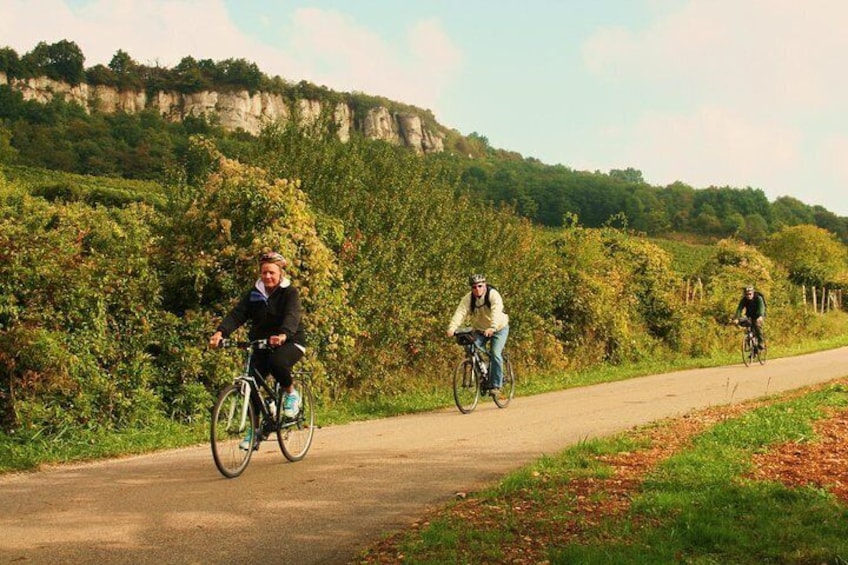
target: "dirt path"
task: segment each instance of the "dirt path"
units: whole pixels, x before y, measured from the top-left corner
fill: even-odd
[[[773,361],[762,367],[735,366],[678,372],[518,399],[505,411],[486,401],[472,415],[462,416],[455,409],[320,429],[308,458],[298,464],[285,463],[274,442],[265,442],[241,479],[225,480],[216,471],[207,446],[0,478],[0,563],[212,563],[285,562],[293,564],[346,563],[368,542],[415,519],[426,507],[447,501],[458,491],[472,490],[533,459],[589,437],[600,436],[697,408],[746,400],[848,375],[848,347],[832,351]]]

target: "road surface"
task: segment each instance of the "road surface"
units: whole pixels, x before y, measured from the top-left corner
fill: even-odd
[[[586,439],[606,435],[697,408],[737,402],[848,376],[848,347],[821,353],[769,361],[766,366],[733,366],[677,372],[515,399],[506,410],[498,410],[491,401],[484,401],[471,415],[462,415],[455,409],[317,429],[312,449],[303,462],[286,463],[275,442],[265,442],[241,477],[230,481],[219,476],[206,445],[154,454],[0,477],[0,563],[147,564],[216,564],[263,563],[316,564],[348,563],[359,551],[385,533],[411,523],[428,508],[448,501],[458,492],[474,490],[535,459]]]

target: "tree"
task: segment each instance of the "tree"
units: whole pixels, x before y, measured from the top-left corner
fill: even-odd
[[[645,183],[642,172],[640,170],[629,167],[623,170],[615,169],[610,170],[609,174],[610,178],[628,183],[639,184],[643,184]]]
[[[768,235],[768,225],[765,219],[758,214],[751,214],[745,217],[745,226],[740,235],[748,243],[758,244],[764,240]]]
[[[16,51],[8,47],[0,48],[0,72],[5,72],[10,77],[21,76],[22,68],[20,59]]]
[[[131,58],[128,53],[119,49],[114,55],[110,61],[109,68],[114,74],[117,80],[117,86],[122,89],[138,89],[142,87],[143,83],[140,71],[140,65]]]
[[[89,85],[117,85],[117,80],[113,71],[108,67],[102,64],[98,64],[86,70],[86,79]]]
[[[821,206],[814,206],[813,209],[815,225],[836,234],[843,243],[848,243],[848,218],[839,217]]]
[[[85,58],[79,46],[74,42],[64,40],[49,45],[45,42],[41,42],[30,52],[24,55],[21,62],[25,69],[36,75],[41,74],[58,81],[63,81],[73,85],[81,83],[85,78],[84,62]]]
[[[783,227],[801,224],[810,224],[814,223],[814,216],[810,207],[799,200],[789,196],[783,196],[776,199],[772,206],[772,215],[775,229],[779,229]]]
[[[0,125],[0,164],[6,164],[13,163],[17,158],[18,151],[11,145],[11,139],[12,135],[10,131]]]
[[[220,62],[217,65],[221,80],[226,84],[245,88],[251,92],[257,91],[262,83],[263,75],[256,64],[249,62],[244,59],[234,59],[230,58]]]
[[[119,49],[112,58],[108,66],[113,72],[119,75],[130,73],[134,71],[137,67],[137,65],[127,52]]]
[[[821,286],[832,283],[848,270],[848,251],[844,245],[839,242],[833,234],[821,228],[810,225],[799,225],[785,228],[771,236],[764,247],[765,253],[788,270],[791,280],[797,284],[803,284]]]

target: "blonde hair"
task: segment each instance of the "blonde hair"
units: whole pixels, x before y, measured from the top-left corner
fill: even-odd
[[[259,258],[259,262],[260,266],[267,263],[271,263],[275,264],[280,267],[281,271],[285,269],[287,265],[287,261],[280,253],[273,251],[266,251],[261,254]]]

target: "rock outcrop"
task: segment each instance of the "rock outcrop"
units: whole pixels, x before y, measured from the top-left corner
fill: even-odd
[[[78,104],[87,111],[136,113],[149,108],[155,108],[166,120],[179,121],[188,116],[214,116],[222,127],[231,130],[241,129],[256,136],[266,124],[291,118],[292,109],[281,95],[264,92],[251,93],[246,90],[225,91],[203,91],[192,93],[161,91],[149,96],[146,91],[119,90],[110,86],[81,84],[73,85],[43,77],[24,79],[9,78],[0,71],[0,85],[7,85],[21,93],[24,99],[45,103],[59,95],[67,101]],[[398,113],[381,106],[368,110],[365,115],[357,116],[349,105],[340,102],[332,111],[338,127],[338,136],[343,141],[348,141],[352,132],[357,131],[370,138],[408,147],[420,153],[436,153],[444,150],[444,133],[427,129],[419,116],[411,113]],[[297,101],[296,113],[307,124],[318,118],[323,110],[321,101],[301,99]]]

